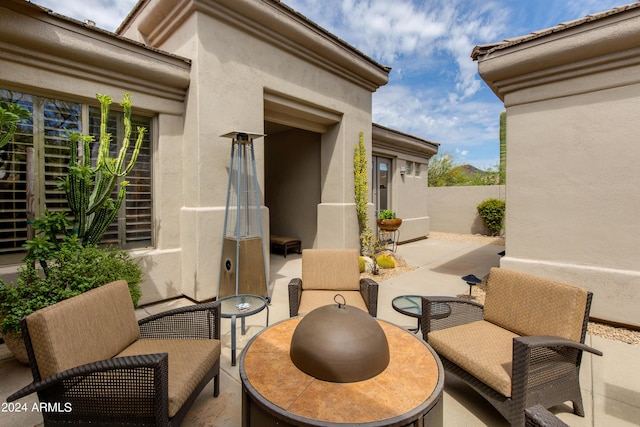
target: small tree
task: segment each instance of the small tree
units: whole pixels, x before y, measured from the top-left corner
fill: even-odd
[[[498,236],[503,228],[506,206],[505,201],[499,199],[491,198],[483,201],[477,206],[477,210],[484,224],[492,236]]]

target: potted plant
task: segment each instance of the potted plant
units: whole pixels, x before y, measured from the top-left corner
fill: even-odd
[[[386,209],[379,212],[379,217],[377,220],[378,227],[382,230],[387,231],[394,231],[398,229],[402,223],[402,219],[396,218],[396,214],[393,210]]]

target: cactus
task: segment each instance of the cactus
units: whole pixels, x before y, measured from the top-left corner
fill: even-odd
[[[368,216],[367,212],[368,196],[367,169],[367,161],[366,152],[364,144],[364,132],[359,132],[359,141],[355,148],[354,159],[354,176],[355,196],[356,210],[360,234],[360,251],[362,255],[370,255],[373,251],[373,246],[375,242],[375,238],[372,230],[368,223]]]
[[[395,260],[392,255],[388,254],[381,254],[376,258],[376,262],[379,267],[383,269],[390,269],[395,268],[396,265]]]
[[[111,134],[107,133],[107,126],[109,107],[112,102],[111,96],[97,94],[101,107],[101,120],[99,140],[98,156],[95,167],[91,167],[91,159],[89,155],[79,159],[78,146],[82,144],[84,153],[90,153],[90,143],[94,140],[92,136],[86,136],[76,132],[71,133],[70,140],[70,158],[69,173],[62,183],[61,188],[65,191],[71,211],[75,219],[74,224],[74,233],[84,246],[98,244],[107,228],[115,218],[126,194],[126,186],[129,181],[122,181],[115,201],[111,196],[119,178],[127,175],[132,169],[137,159],[146,129],[138,126],[138,136],[130,160],[125,166],[127,154],[129,150],[131,131],[131,103],[129,94],[125,93],[121,105],[124,111],[124,136],[119,154],[116,158],[109,157]]]

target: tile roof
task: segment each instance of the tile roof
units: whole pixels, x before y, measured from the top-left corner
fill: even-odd
[[[507,39],[503,41],[475,46],[471,54],[472,60],[478,60],[478,57],[503,49],[524,43],[588,23],[599,20],[634,9],[640,8],[640,0],[636,2],[611,9],[606,11],[588,15],[582,18],[561,23],[553,27],[536,31],[526,35]]]

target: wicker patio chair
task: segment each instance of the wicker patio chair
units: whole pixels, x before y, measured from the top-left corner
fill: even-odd
[[[570,427],[558,418],[544,407],[540,405],[536,405],[532,407],[525,410],[525,427]]]
[[[35,312],[23,319],[21,324],[34,382],[8,397],[6,401],[13,401],[37,391],[40,403],[51,409],[42,411],[45,426],[74,425],[113,426],[121,425],[176,426],[180,424],[192,404],[206,385],[214,378],[214,397],[219,395],[220,337],[220,316],[219,303],[215,302],[174,309],[136,321],[135,313],[126,282],[121,281],[108,284]]]
[[[334,296],[339,293],[345,298],[347,305],[359,308],[369,313],[372,317],[377,317],[378,285],[373,279],[360,279],[359,264],[359,252],[355,249],[303,249],[302,254],[302,278],[293,278],[288,285],[290,316],[304,315],[316,308],[326,305],[334,304]]]
[[[525,409],[539,404],[546,408],[571,400],[575,415],[584,416],[579,380],[579,373],[583,350],[598,355],[603,353],[584,344],[592,296],[591,292],[564,283],[499,268],[492,268],[487,283],[487,292],[484,306],[465,298],[422,297],[423,313],[421,320],[424,339],[433,347],[442,360],[445,370],[464,381],[493,405],[512,425],[525,426]],[[442,318],[440,309],[435,310],[443,303],[449,304],[452,313],[447,317]]]

